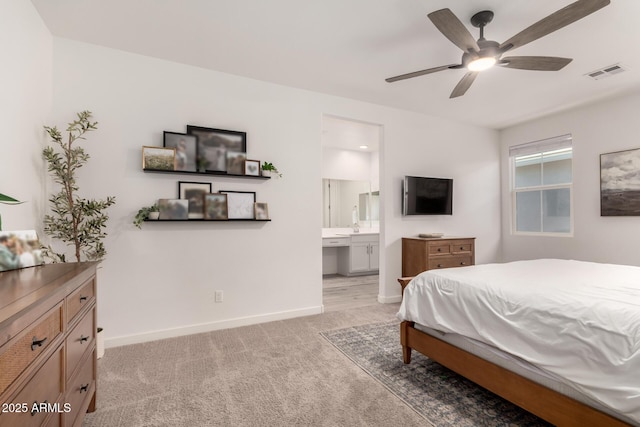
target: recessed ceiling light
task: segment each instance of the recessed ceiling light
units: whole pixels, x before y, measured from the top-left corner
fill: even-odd
[[[361,149],[365,149],[369,148],[368,145],[360,145],[359,148]]]

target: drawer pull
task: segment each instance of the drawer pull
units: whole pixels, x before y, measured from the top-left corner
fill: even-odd
[[[438,268],[442,268],[444,266],[442,264],[438,264],[437,266]]]
[[[442,249],[441,248],[437,248],[437,252],[441,252]]]
[[[47,405],[48,403],[48,401],[46,400],[41,403],[39,405],[37,401],[34,401],[34,404],[32,405],[31,416],[35,416],[36,414],[40,412],[38,409],[41,405]]]
[[[89,298],[86,296],[80,296],[80,302],[83,302],[87,300]]]
[[[462,252],[465,248],[464,247],[460,247],[460,249]]]
[[[464,262],[460,262],[460,266],[461,265],[463,266],[467,264]]]
[[[89,385],[90,384],[84,384],[86,385],[81,385],[80,389],[80,393],[87,392]]]
[[[81,335],[79,341],[81,343],[82,343],[89,340],[90,337],[89,336],[85,336]]]
[[[34,351],[35,351],[35,347],[42,347],[42,346],[47,339],[47,337],[43,338],[44,339],[39,340],[34,336],[32,339],[31,350]]]

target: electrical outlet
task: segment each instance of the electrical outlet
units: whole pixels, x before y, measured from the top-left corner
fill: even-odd
[[[219,291],[215,291],[215,302],[218,303],[223,302],[223,291],[221,290],[217,290]]]

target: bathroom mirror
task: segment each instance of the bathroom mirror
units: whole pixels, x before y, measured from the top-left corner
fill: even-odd
[[[379,192],[371,192],[371,186],[369,181],[358,181],[327,179],[323,179],[323,228],[347,228],[353,226],[354,210],[356,206],[358,222],[361,228],[370,228],[379,221]]]

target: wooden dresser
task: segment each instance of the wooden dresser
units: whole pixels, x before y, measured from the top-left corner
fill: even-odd
[[[466,266],[475,264],[475,238],[471,237],[461,238],[457,237],[453,238],[416,238],[402,238],[402,277],[409,277],[415,276],[424,271],[435,269]]]
[[[96,390],[96,262],[52,264],[0,273],[0,426],[80,426],[86,412],[95,410]]]

